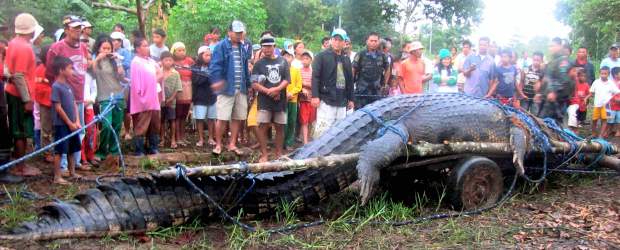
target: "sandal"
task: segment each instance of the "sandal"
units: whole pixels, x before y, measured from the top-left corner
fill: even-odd
[[[204,145],[204,143],[202,142],[198,142],[194,145],[197,147],[203,147]]]
[[[222,151],[222,150],[221,148],[217,148],[217,147],[213,149],[212,152],[212,153],[216,155],[220,155]]]
[[[170,147],[172,149],[176,149],[178,146],[178,144],[176,143],[172,143]]]

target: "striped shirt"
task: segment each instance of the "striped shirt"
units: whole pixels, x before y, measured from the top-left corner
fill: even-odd
[[[302,83],[302,89],[306,91],[301,92],[305,94],[300,95],[300,101],[309,101],[312,97],[312,89],[304,86],[309,85],[311,85],[312,79],[312,68],[308,67],[309,68],[303,67],[302,67],[300,71],[301,71]]]
[[[234,67],[234,84],[236,89],[240,89],[241,84],[243,80],[243,74],[241,54],[240,47],[238,46],[233,46],[232,55],[233,55]]]

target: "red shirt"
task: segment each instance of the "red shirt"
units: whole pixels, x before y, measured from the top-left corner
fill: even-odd
[[[573,96],[570,101],[570,104],[578,104],[579,106],[579,111],[586,111],[587,106],[586,108],[585,98],[589,93],[590,86],[585,82],[581,82],[583,83],[577,83],[575,87],[575,91]]]
[[[35,70],[35,81],[34,96],[34,100],[41,105],[47,107],[51,107],[51,93],[52,89],[51,84],[47,79],[45,75],[46,73],[46,66],[43,64],[39,64]]]
[[[79,45],[75,47],[68,44],[66,38],[53,44],[49,49],[46,60],[47,70],[46,76],[49,81],[53,83],[55,79],[52,68],[53,61],[58,56],[63,56],[73,60],[74,76],[67,79],[68,83],[71,87],[75,98],[75,101],[79,103],[83,102],[85,76],[88,65],[87,59],[89,56],[87,45],[83,43],[78,43]]]
[[[412,58],[408,58],[400,64],[400,68],[399,72],[401,77],[403,81],[403,88],[401,89],[403,94],[414,94],[423,92],[423,79],[425,72],[425,65],[422,59],[413,60]]]
[[[615,94],[612,98],[609,103],[610,105],[610,109],[614,111],[620,111],[620,94]],[[614,81],[616,85],[620,87],[620,81],[617,81],[619,82]]]
[[[5,62],[11,75],[17,73],[21,73],[23,74],[29,89],[30,96],[33,97],[34,91],[35,69],[36,66],[35,55],[32,49],[31,43],[26,39],[18,36],[10,41],[6,53]],[[14,84],[5,84],[5,91],[13,96],[20,97],[19,92]]]
[[[191,70],[187,69],[178,68],[176,69],[179,73],[181,78],[181,81],[191,81],[192,74]],[[175,61],[174,64],[178,66],[189,68],[190,67],[194,64],[194,62],[192,58],[186,55],[185,59],[179,61]]]

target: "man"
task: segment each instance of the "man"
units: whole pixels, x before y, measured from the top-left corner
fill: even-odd
[[[36,26],[39,26],[37,21],[32,15],[25,13],[21,13],[15,19],[15,32],[16,36],[10,41],[6,53],[5,64],[11,77],[5,88],[8,107],[9,126],[14,144],[13,155],[16,159],[25,155],[27,139],[33,137],[33,92],[36,62],[35,57],[30,40],[33,38]],[[12,174],[20,176],[35,176],[42,173],[39,169],[28,166],[23,162],[18,164],[11,170]],[[4,141],[10,138],[3,138]]]
[[[351,64],[353,62],[354,58],[355,58],[357,53],[354,51],[353,50],[352,45],[349,37],[345,41],[344,54],[351,60]]]
[[[228,31],[228,37],[217,44],[214,49],[211,62],[209,66],[209,73],[212,84],[212,89],[218,93],[216,104],[217,116],[216,129],[216,145],[212,152],[219,155],[222,151],[222,141],[223,135],[226,130],[226,126],[230,121],[230,128],[231,136],[227,149],[240,155],[241,151],[236,146],[237,139],[241,125],[247,118],[248,107],[247,100],[247,91],[250,84],[250,75],[248,64],[251,57],[248,53],[242,46],[241,41],[245,27],[241,21],[235,20],[230,25]]]
[[[379,35],[375,32],[371,32],[368,36],[366,41],[367,49],[361,52],[357,53],[353,61],[353,67],[352,71],[355,85],[355,99],[356,109],[361,108],[368,104],[380,99],[381,91],[382,87],[387,85],[387,81],[389,80],[389,62],[387,57],[382,51],[378,50],[379,46]]]
[[[532,58],[529,58],[529,55],[527,51],[523,51],[522,54],[522,58],[519,58],[517,61],[517,68],[522,69],[526,69],[531,66],[533,62]]]
[[[407,59],[403,60],[400,65],[399,76],[399,85],[403,94],[415,94],[423,92],[423,84],[433,76],[427,72],[425,63],[422,57],[424,46],[418,41],[413,41],[415,42],[406,43],[404,49],[408,54]]]
[[[582,46],[578,48],[575,61],[573,63],[576,67],[580,67],[584,69],[586,76],[586,80],[589,85],[592,85],[595,79],[595,73],[593,64],[589,61],[587,48],[583,46]]]
[[[322,40],[321,44],[322,44],[321,50],[325,50],[329,48],[330,46],[330,37],[324,37]]]
[[[312,106],[317,107],[317,118],[313,136],[315,138],[319,137],[336,122],[346,117],[347,109],[353,109],[354,106],[353,81],[351,62],[344,52],[345,41],[348,37],[345,30],[337,28],[332,31],[330,40],[331,48],[322,51],[316,55],[312,65]]]
[[[463,89],[465,84],[466,78],[464,74],[462,73],[464,72],[463,65],[466,59],[471,53],[471,49],[472,45],[470,41],[468,40],[464,40],[461,45],[462,49],[461,53],[456,56],[454,63],[455,68],[458,69],[459,73],[457,77],[457,84],[459,91],[459,92],[463,92]]]
[[[82,35],[80,38],[81,41],[88,44],[89,51],[91,54],[94,53],[93,48],[95,43],[95,39],[92,38],[93,25],[88,21],[87,20],[83,20],[82,25]]]
[[[160,57],[161,53],[165,51],[169,51],[169,49],[165,44],[167,35],[165,31],[160,28],[156,28],[152,33],[152,40],[153,44],[151,44],[149,48],[150,50],[150,54],[151,58],[158,62],[160,61]]]
[[[387,82],[386,89],[386,91],[383,91],[383,94],[387,94],[390,84],[396,78],[395,73],[393,69],[394,59],[394,57],[391,52],[392,47],[393,43],[392,39],[388,37],[386,37],[381,41],[385,41],[382,44],[383,52],[386,56],[388,60],[388,68],[389,66],[388,73],[389,77],[387,78],[385,82]]]
[[[259,124],[259,129],[258,138],[261,150],[261,155],[258,162],[264,162],[268,161],[267,142],[267,135],[272,126],[275,127],[276,134],[275,143],[275,158],[279,158],[282,154],[284,139],[284,126],[287,122],[286,106],[287,104],[286,87],[290,81],[290,76],[288,63],[281,57],[276,56],[274,52],[275,46],[275,38],[270,35],[266,35],[261,38],[260,42],[262,49],[263,57],[257,61],[252,70],[252,88],[258,92],[258,113],[257,120]]]
[[[119,32],[126,36],[125,33],[125,27],[120,23],[116,23],[113,28],[113,32]],[[123,41],[123,48],[124,48],[130,51],[133,51],[134,49],[132,46],[131,41],[130,43],[129,39],[125,38]]]
[[[464,90],[466,94],[478,97],[483,97],[488,94],[489,88],[492,83],[492,77],[494,74],[495,65],[494,56],[489,55],[488,51],[490,40],[488,37],[483,37],[479,39],[479,44],[478,53],[469,55],[463,64],[463,73],[466,78]]]
[[[82,127],[84,124],[84,105],[83,101],[85,78],[86,71],[91,61],[88,50],[87,45],[80,42],[82,26],[82,22],[80,18],[76,16],[65,16],[63,19],[64,31],[65,37],[51,46],[48,52],[46,60],[46,76],[50,82],[54,82],[55,76],[54,77],[52,66],[55,58],[59,56],[67,57],[73,61],[73,69],[74,76],[68,79],[68,84],[71,86],[74,97],[78,105],[78,113]],[[75,152],[74,156],[76,160],[76,166],[80,167],[81,157],[81,152]],[[80,133],[80,141],[83,140],[84,132]],[[84,166],[80,168],[88,171],[88,167]]]
[[[570,66],[569,58],[564,54],[562,40],[557,37],[552,39],[549,49],[551,56],[551,61],[547,64],[542,84],[546,86],[544,93],[546,97],[546,101],[543,105],[541,112],[543,117],[547,117],[555,119],[558,124],[562,123],[567,104],[573,93],[574,87],[574,83],[568,73]]]
[[[540,93],[540,89],[542,85],[542,80],[544,75],[543,66],[543,53],[538,51],[533,54],[532,63],[529,67],[525,68],[521,71],[520,83],[518,87],[525,95],[527,97],[521,100],[521,107],[525,110],[535,115],[539,115],[540,105],[542,101]]]
[[[609,55],[607,58],[603,59],[600,65],[600,68],[607,66],[610,70],[616,67],[620,67],[620,59],[618,58],[620,54],[619,50],[620,46],[620,44],[616,43],[614,43],[610,46],[609,51]]]

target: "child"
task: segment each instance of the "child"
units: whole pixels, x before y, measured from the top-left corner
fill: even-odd
[[[485,98],[489,98],[494,97],[498,99],[500,103],[506,105],[510,105],[514,107],[519,108],[520,104],[518,100],[515,95],[515,92],[519,92],[519,96],[525,96],[520,90],[516,88],[516,83],[518,71],[512,63],[512,54],[510,50],[504,50],[500,52],[501,57],[500,64],[496,67],[495,74],[493,77],[495,80],[491,86],[489,92]]]
[[[176,106],[176,94],[182,91],[182,87],[180,75],[173,67],[174,65],[174,61],[172,53],[165,51],[161,53],[160,59],[162,63],[164,76],[163,79],[164,97],[161,104],[161,109],[163,113],[162,117],[161,132],[161,138],[162,144],[164,144],[165,138],[166,124],[168,124],[170,128],[170,134],[171,148],[177,148],[176,137],[176,128],[175,124],[176,120],[176,114],[175,110]]]
[[[598,135],[604,138],[607,127],[607,115],[605,107],[609,102],[614,94],[620,93],[620,89],[614,84],[608,80],[608,78],[610,71],[609,67],[605,66],[600,69],[599,79],[595,80],[590,88],[590,92],[586,98],[585,103],[594,94],[593,110],[592,125],[592,135],[596,137]],[[598,122],[601,119],[601,127],[600,131],[597,130]]]
[[[312,70],[311,66],[313,58],[312,52],[308,51],[304,51],[302,54],[302,67],[300,70],[302,81],[302,90],[299,96],[299,106],[300,111],[299,113],[300,127],[303,144],[307,144],[309,140],[309,136],[310,126],[316,119],[316,109],[311,105],[310,101],[312,97]]]
[[[150,50],[150,55],[152,59],[158,62],[161,60],[161,54],[165,51],[169,51],[169,49],[165,44],[167,34],[166,33],[163,29],[159,28],[156,28],[152,33],[152,38],[153,44],[151,44],[149,48]]]
[[[287,62],[290,67],[290,76],[291,80],[286,89],[287,101],[287,123],[285,127],[285,136],[284,147],[289,148],[293,147],[295,140],[295,129],[297,124],[298,108],[298,96],[302,89],[302,78],[301,74],[300,67],[292,66],[295,58],[294,51],[290,50],[286,50],[286,53],[283,53],[283,57]],[[302,66],[303,68],[303,63],[299,62]]]
[[[617,137],[620,136],[620,94],[614,95],[609,103],[610,109],[608,120],[608,123],[610,127],[608,135],[612,134]],[[613,82],[615,86],[617,86],[620,90],[620,67],[615,67],[611,69],[611,74],[613,78]],[[585,75],[584,78],[585,80]]]
[[[51,84],[45,76],[46,72],[46,66],[44,63],[40,63],[35,70],[35,89],[34,94],[35,106],[38,112],[39,128],[40,147],[44,147],[51,143],[52,137],[51,100]],[[40,58],[41,62],[46,62],[46,56],[49,46],[44,46],[41,51]],[[50,151],[46,151],[44,154],[45,162],[52,163],[54,159]]]
[[[198,56],[196,62],[192,67],[192,90],[193,88],[192,96],[193,110],[192,115],[196,122],[199,138],[198,142],[196,144],[197,147],[202,147],[204,144],[204,127],[206,122],[209,134],[208,144],[215,147],[214,132],[216,113],[216,108],[215,104],[217,97],[211,89],[211,83],[208,77],[208,69],[212,54],[209,46],[201,46],[198,51]]]
[[[389,85],[388,95],[391,96],[401,95],[402,93],[398,84],[397,77],[399,72],[398,71],[400,68],[400,60],[397,56],[396,58],[395,56],[392,68],[392,74],[390,78]]]
[[[92,122],[95,118],[94,105],[97,95],[97,89],[96,80],[93,76],[92,71],[88,71],[85,75],[84,96],[84,120],[85,124]],[[86,129],[84,139],[83,137],[81,154],[82,166],[96,166],[100,163],[95,160],[95,156],[97,141],[97,134],[98,134],[96,126],[91,126]]]
[[[570,129],[577,133],[577,129],[580,125],[579,114],[581,112],[586,112],[587,108],[586,98],[589,94],[590,85],[587,82],[585,71],[581,68],[577,68],[577,73],[575,89],[573,96],[570,101],[570,104],[568,108],[568,125]]]
[[[75,131],[81,128],[77,110],[78,110],[71,88],[66,79],[73,76],[73,61],[65,57],[58,56],[54,60],[52,66],[53,72],[56,77],[55,82],[52,86],[52,93],[51,100],[54,107],[53,111],[54,139],[56,141],[60,140]],[[79,137],[77,134],[63,141],[55,146],[54,169],[54,183],[64,185],[70,184],[66,180],[62,178],[60,162],[62,154],[70,155],[76,152],[80,151],[81,145]],[[67,157],[70,176],[76,178],[81,177],[75,171],[75,157]]]

